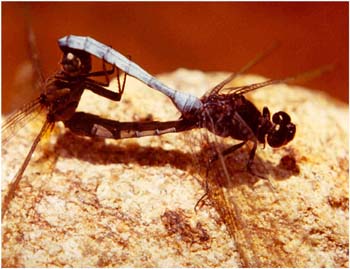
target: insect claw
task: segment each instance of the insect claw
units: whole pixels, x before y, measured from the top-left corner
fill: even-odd
[[[197,201],[197,202],[194,207],[195,214],[196,212],[197,214],[197,210],[198,206],[200,208],[203,206],[204,202],[204,198],[209,195],[206,193]],[[200,204],[201,202],[201,206]]]
[[[199,207],[199,205],[203,200],[203,205],[204,203],[204,199],[207,195],[208,196],[209,191],[208,180],[206,180],[205,183],[205,192],[197,202],[194,207],[194,210],[196,214],[197,212],[197,207]],[[210,169],[207,169],[207,174],[206,178],[208,178],[208,170]]]

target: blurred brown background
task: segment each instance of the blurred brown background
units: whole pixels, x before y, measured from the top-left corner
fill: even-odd
[[[325,64],[336,63],[336,67],[333,71],[306,83],[308,87],[322,90],[343,101],[348,103],[348,3],[198,3],[44,3],[2,3],[2,113],[7,113],[40,94],[31,88],[30,81],[24,74],[25,67],[30,63],[27,26],[31,25],[35,33],[44,74],[47,76],[59,70],[60,51],[57,45],[57,38],[70,34],[87,35],[115,48],[126,55],[130,55],[132,59],[152,74],[169,72],[181,67],[206,71],[236,71],[250,60],[258,53],[275,41],[279,41],[281,45],[274,53],[249,72],[273,78],[279,78],[299,73]]]

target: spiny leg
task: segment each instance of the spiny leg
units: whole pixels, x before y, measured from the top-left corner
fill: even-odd
[[[104,76],[106,81],[107,82],[103,82],[92,80],[90,81],[94,81],[97,84],[104,87],[108,87],[110,84],[110,80],[109,75],[112,75],[115,71],[115,65],[112,65],[112,69],[108,70],[107,71],[106,62],[103,58],[102,65],[102,71],[89,72],[89,73],[80,76],[83,78],[93,77]]]
[[[252,169],[251,168],[254,160],[255,154],[257,147],[257,142],[258,141],[254,140],[253,148],[251,150],[249,154],[249,158],[247,164],[247,170],[250,172],[252,172]]]
[[[99,95],[109,99],[113,101],[120,101],[122,96],[119,92],[115,92],[105,88],[96,83],[92,80],[86,78],[84,82],[86,88]]]
[[[107,70],[106,66],[106,62],[103,58],[102,64],[103,70],[105,74],[105,76],[106,82],[108,87],[110,83],[109,75],[113,74],[115,70],[115,65],[112,65],[112,69],[111,70]]]
[[[197,207],[199,207],[199,205],[205,198],[206,197],[208,196],[209,190],[208,177],[210,168],[211,168],[212,163],[212,159],[210,159],[207,163],[206,173],[205,180],[205,192],[196,203],[194,207],[194,211],[197,212]]]
[[[99,73],[99,75],[105,75],[108,85],[104,85],[103,83],[87,78],[85,79],[86,87],[93,91],[95,93],[105,97],[114,101],[120,101],[125,88],[127,74],[125,73],[124,72],[124,77],[122,85],[121,86],[120,79],[120,72],[119,68],[116,68],[117,72],[118,92],[118,93],[109,90],[102,87],[100,86],[109,86],[109,78],[107,74],[110,74],[107,72],[113,72],[115,71],[115,67],[113,64],[113,68],[112,70],[108,70],[102,71],[104,73],[98,72],[94,73],[96,74]],[[106,69],[105,64],[106,60],[103,60],[103,68]]]
[[[115,67],[113,64],[112,69],[108,70],[107,70],[106,66],[106,62],[104,59],[102,62],[102,71],[89,72],[89,73],[82,75],[79,77],[86,78],[93,77],[104,76],[106,81],[106,82],[95,81],[95,80],[90,79],[90,81],[92,81],[97,84],[104,87],[108,87],[110,84],[110,80],[109,75],[112,75],[115,71]]]
[[[120,86],[120,70],[121,69],[117,68],[117,78],[118,84],[119,94],[122,95],[124,91],[126,82],[127,72],[124,72],[124,76],[122,86]],[[131,63],[131,56],[128,55],[128,59],[130,60]]]
[[[199,207],[199,205],[205,198],[206,197],[208,196],[209,190],[208,180],[206,176],[205,185],[205,192],[196,203],[194,207],[194,210],[197,214],[197,207]],[[208,171],[208,169],[206,170]],[[208,172],[206,173],[208,174]]]
[[[254,144],[253,143],[253,148],[250,150],[249,157],[246,167],[248,172],[254,176],[259,177],[257,178],[267,179],[266,177],[259,174],[258,174],[252,170],[252,165],[254,160],[255,154],[257,147],[257,143],[259,143],[255,140],[253,140]]]
[[[257,177],[261,178],[266,179],[266,177],[259,175],[252,170],[252,166],[254,161],[255,154],[257,147],[257,141],[255,140],[253,140],[254,144],[252,149],[250,150],[249,157],[246,167],[248,172]],[[244,141],[240,143],[232,146],[224,150],[221,154],[224,156],[225,156],[232,153],[240,148],[247,143]],[[210,160],[210,164],[218,159],[218,154],[214,154],[216,155]]]
[[[121,95],[123,94],[125,87],[127,74],[128,73],[124,72],[124,76],[122,86],[120,83],[120,71],[118,67],[117,69],[117,78],[119,93]]]
[[[225,156],[232,153],[243,146],[246,142],[247,141],[244,141],[240,143],[232,146],[228,148],[221,152],[223,153],[220,153],[224,156]],[[218,160],[218,154],[215,154],[210,160],[210,164],[217,160]]]

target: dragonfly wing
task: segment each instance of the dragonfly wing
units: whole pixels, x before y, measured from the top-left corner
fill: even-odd
[[[4,145],[21,129],[27,124],[37,117],[43,109],[43,107],[40,103],[40,99],[38,98],[25,105],[21,108],[13,113],[2,121],[2,144]]]
[[[7,192],[4,196],[2,202],[2,208],[1,217],[3,220],[3,218],[7,211],[9,207],[11,201],[14,197],[19,184],[22,178],[22,176],[27,167],[36,148],[39,143],[44,136],[53,124],[47,121],[46,120],[40,131],[34,140],[25,158],[25,159],[20,168],[16,174],[13,180],[9,183]]]
[[[277,48],[279,44],[278,42],[274,42],[272,45],[257,55],[250,61],[239,70],[239,71],[232,74],[227,78],[223,81],[218,84],[213,88],[207,91],[203,96],[203,98],[208,96],[212,94],[218,94],[223,87],[227,84],[234,80],[237,76],[244,73],[269,55],[273,50]]]

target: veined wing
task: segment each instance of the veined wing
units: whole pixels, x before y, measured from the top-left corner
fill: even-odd
[[[225,88],[226,91],[231,94],[245,94],[249,92],[257,90],[257,89],[272,85],[274,84],[285,83],[300,81],[307,81],[319,76],[320,76],[324,73],[331,71],[334,67],[334,65],[333,64],[329,64],[316,69],[307,71],[296,75],[287,77],[280,79],[275,79],[267,80],[262,82],[254,83],[249,85],[234,87]]]
[[[21,129],[28,123],[38,116],[40,113],[44,108],[40,103],[40,97],[25,105],[21,108],[14,112],[9,116],[2,122],[2,144],[4,145]]]
[[[239,75],[243,74],[255,65],[265,58],[278,46],[278,42],[274,42],[269,48],[256,55],[256,57],[250,61],[237,72],[235,72],[211,89],[210,89],[201,97],[203,98],[207,97],[210,95],[214,94],[218,94],[223,88],[226,85],[232,81]]]
[[[207,196],[212,204],[219,214],[226,227],[229,234],[234,241],[238,252],[240,256],[242,265],[245,267],[260,267],[260,262],[256,255],[257,252],[254,243],[254,239],[247,228],[247,225],[237,197],[234,193],[235,183],[234,176],[237,171],[233,171],[232,167],[226,161],[222,153],[225,147],[228,148],[228,143],[232,143],[232,138],[221,138],[203,129],[202,132],[202,145],[206,144],[210,146],[211,155],[204,147],[199,156],[203,160],[208,160],[203,164],[207,163],[206,172],[203,178],[206,182],[206,191],[205,196]],[[215,123],[211,119],[212,128],[210,129],[214,130]],[[235,165],[237,170],[239,171],[239,167],[242,163]],[[217,161],[212,162],[214,156],[217,156]],[[244,170],[242,174],[247,174]]]
[[[28,123],[38,116],[44,107],[40,103],[41,98],[39,97],[24,105],[19,109],[15,111],[5,118],[2,122],[1,132],[2,136],[2,145],[4,145],[21,129]],[[43,75],[37,47],[37,44],[34,32],[30,22],[25,25],[27,26],[29,51],[30,52],[31,60],[32,71],[34,71],[33,76],[33,80],[32,85],[33,89],[42,90],[44,83],[44,79]],[[26,9],[26,19],[30,19],[29,10]]]
[[[4,196],[2,200],[1,220],[4,217],[9,207],[10,203],[13,198],[15,194],[19,184],[22,178],[22,176],[28,165],[35,150],[37,146],[41,140],[45,135],[50,128],[52,128],[52,127],[54,123],[51,123],[46,120],[42,126],[40,131],[34,140],[26,157],[20,168],[16,174],[13,180],[9,183],[7,192]]]

